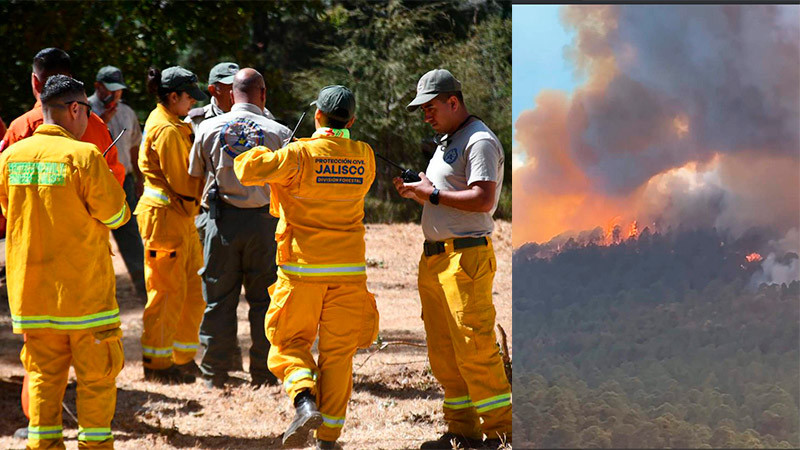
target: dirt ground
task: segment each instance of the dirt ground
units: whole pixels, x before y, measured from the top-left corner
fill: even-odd
[[[418,448],[423,441],[437,437],[445,430],[441,411],[442,391],[430,373],[416,283],[417,265],[421,249],[421,230],[417,224],[367,225],[368,288],[375,294],[381,317],[380,336],[383,342],[398,342],[376,352],[376,345],[358,352],[354,359],[354,388],[340,442],[346,449],[391,449]],[[207,388],[199,381],[192,385],[168,386],[144,382],[141,361],[142,302],[134,296],[131,283],[120,257],[114,256],[114,265],[117,278],[117,294],[121,312],[126,364],[117,380],[118,394],[116,413],[112,426],[116,447],[122,449],[185,448],[279,448],[281,435],[292,419],[294,411],[281,387],[275,386],[255,390],[246,383],[250,376],[243,372],[233,372],[239,384],[220,390]],[[0,411],[0,448],[24,448],[25,441],[13,438],[14,429],[28,425],[19,405],[19,395],[24,372],[19,361],[22,337],[12,334],[7,302],[0,301]],[[511,348],[511,222],[497,222],[493,238],[498,262],[494,291],[497,320],[506,330]],[[70,412],[63,415],[64,433],[67,448],[77,448],[77,424],[71,414],[75,412],[75,385],[73,372],[64,402]],[[240,346],[249,348],[249,330],[246,301],[242,301],[238,308]]]

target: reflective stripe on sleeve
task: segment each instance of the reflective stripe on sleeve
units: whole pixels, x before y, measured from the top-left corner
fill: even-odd
[[[342,428],[345,421],[345,417],[340,417],[332,416],[321,413],[323,420],[323,425],[333,428]]]
[[[101,222],[108,227],[115,227],[119,225],[122,221],[124,219],[125,213],[127,209],[127,202],[125,201],[122,208],[118,213],[107,220]]]
[[[110,428],[87,428],[79,427],[78,436],[78,441],[103,441],[114,438]]]
[[[472,407],[473,405],[469,396],[462,396],[464,397],[450,398],[445,398],[443,404],[444,408],[455,409],[462,409]]]
[[[144,186],[144,191],[142,195],[143,198],[146,197],[151,199],[165,206],[170,204],[170,200],[167,194],[160,190],[148,186]]]
[[[366,274],[366,263],[333,264],[323,265],[317,265],[293,263],[279,265],[282,271],[289,274],[308,276],[336,276],[359,275]]]
[[[62,428],[61,424],[56,426],[40,426],[36,427],[32,426],[28,426],[29,439],[57,439],[62,437]]]
[[[172,347],[161,348],[157,348],[153,347],[143,346],[143,355],[151,357],[170,357],[173,351]]]
[[[174,341],[173,344],[173,348],[180,351],[194,351],[199,349],[199,343],[191,343]]]
[[[511,393],[507,393],[474,402],[477,412],[480,413],[492,410],[498,408],[511,405]]]
[[[304,368],[294,370],[284,381],[284,388],[287,390],[294,384],[301,380],[308,379],[312,380],[316,380],[316,374],[308,368]]]
[[[43,316],[20,316],[12,315],[12,325],[14,330],[22,330],[46,328],[50,328],[62,330],[70,330],[85,329],[113,323],[121,322],[118,315],[119,310],[118,308],[111,311],[107,311],[84,316],[69,317]]]

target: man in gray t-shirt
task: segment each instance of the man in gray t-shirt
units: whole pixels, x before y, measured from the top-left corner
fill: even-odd
[[[275,231],[278,219],[269,214],[270,191],[268,186],[243,186],[233,172],[233,158],[258,145],[278,150],[292,131],[263,115],[266,93],[263,77],[255,69],[245,68],[237,72],[232,82],[233,104],[230,112],[204,120],[195,131],[196,135],[189,157],[189,175],[206,178],[202,201],[203,211],[197,220],[203,224],[204,267],[202,271],[203,291],[207,304],[200,330],[200,342],[204,349],[200,368],[208,386],[222,387],[228,378],[228,372],[238,368],[237,318],[236,311],[242,284],[245,289],[245,296],[250,306],[249,317],[252,341],[249,369],[253,385],[272,384],[278,381],[267,369],[267,358],[270,346],[265,334],[264,321],[270,300],[267,288],[277,279]]]
[[[128,130],[117,140],[118,159],[125,169],[123,188],[126,194],[126,200],[131,211],[135,211],[142,188],[143,178],[137,164],[138,151],[142,138],[142,131],[136,114],[131,107],[121,101],[123,90],[127,89],[120,69],[113,66],[105,66],[98,71],[95,84],[95,92],[88,99],[93,111],[103,119],[114,140],[124,128]],[[137,295],[146,301],[146,290],[144,276],[144,248],[136,220],[130,220],[126,224],[112,232],[129,273]]]
[[[408,105],[409,112],[421,107],[426,122],[438,133],[436,150],[425,173],[419,173],[421,182],[405,183],[399,177],[392,180],[401,196],[413,199],[423,205],[422,226],[425,242],[419,267],[418,284],[431,366],[434,375],[444,388],[443,413],[449,429],[439,439],[423,443],[421,449],[450,448],[453,439],[463,448],[497,448],[504,442],[511,443],[511,389],[495,340],[494,329],[495,311],[492,299],[492,287],[496,264],[491,238],[493,227],[492,215],[496,208],[502,186],[504,157],[502,146],[493,132],[478,118],[469,114],[463,100],[460,83],[448,70],[436,69],[427,73],[418,81],[416,98]]]

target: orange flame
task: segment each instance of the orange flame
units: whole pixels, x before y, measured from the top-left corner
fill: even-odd
[[[745,257],[748,263],[749,262],[758,262],[762,261],[762,257],[759,253],[753,252]]]
[[[628,234],[627,238],[634,238],[638,237],[638,230],[637,221],[633,220],[630,225]]]

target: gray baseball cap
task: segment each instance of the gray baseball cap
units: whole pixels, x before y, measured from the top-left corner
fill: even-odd
[[[319,93],[317,100],[311,104],[315,106],[326,115],[333,119],[346,122],[350,120],[354,115],[356,104],[355,96],[347,87],[340,85],[332,85],[322,88]]]
[[[121,70],[119,68],[112,66],[105,66],[99,70],[96,77],[96,81],[100,82],[110,91],[115,91],[123,89],[127,89],[127,87],[124,83]]]
[[[234,76],[240,69],[236,63],[230,62],[223,62],[214,66],[211,70],[209,74],[208,84],[210,85],[216,83],[229,84],[233,83]]]
[[[161,87],[167,89],[185,91],[198,101],[206,100],[207,96],[200,90],[197,84],[197,76],[190,71],[179,66],[174,66],[166,69],[161,73]]]
[[[420,106],[432,100],[439,94],[443,92],[452,92],[461,91],[461,84],[447,69],[434,69],[423,75],[418,82],[417,87],[417,94],[413,101],[407,105],[407,110],[411,112],[415,111]]]

